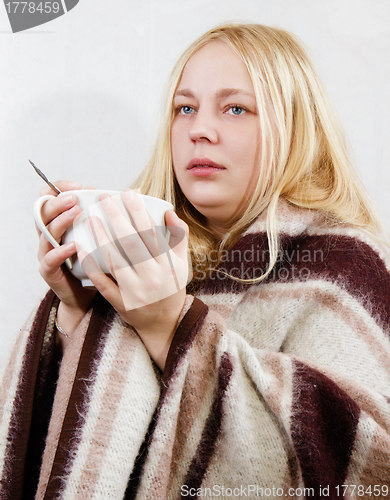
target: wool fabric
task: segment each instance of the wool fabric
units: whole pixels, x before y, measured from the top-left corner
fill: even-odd
[[[259,217],[222,259],[195,296],[187,296],[162,374],[154,364],[139,337],[99,294],[62,359],[55,342],[54,320],[58,301],[50,291],[21,331],[4,373],[0,397],[0,499],[40,499],[116,499],[159,500],[206,497],[287,498],[388,498],[390,494],[390,259],[381,243],[359,229],[329,221],[323,213],[297,208],[281,199],[276,213],[280,247],[277,263],[266,280],[256,283],[245,281],[262,275],[269,261],[265,214]]]

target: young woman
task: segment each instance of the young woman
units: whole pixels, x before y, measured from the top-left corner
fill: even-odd
[[[122,194],[140,239],[124,248],[130,261],[144,262],[115,277],[115,270],[123,267],[122,257],[111,248],[114,281],[99,271],[90,255],[78,255],[98,292],[84,289],[61,264],[76,251],[72,244],[55,249],[41,235],[39,247],[40,270],[51,289],[20,335],[3,382],[1,432],[3,498],[67,498],[166,499],[206,496],[263,498],[388,497],[390,480],[390,262],[380,238],[381,224],[348,163],[342,133],[304,50],[294,37],[284,31],[263,26],[229,24],[207,32],[185,52],[173,70],[162,128],[149,166],[132,188],[173,202],[176,214],[168,210],[165,220],[171,231],[171,261],[154,253],[151,242],[140,236],[153,226],[132,189]],[[53,199],[44,205],[43,216],[58,241],[80,211],[72,197]],[[118,234],[132,234],[135,230],[121,217],[114,202],[106,195],[100,201]],[[91,219],[91,230],[102,245],[110,244],[99,222]],[[186,290],[188,244],[192,262],[192,278]],[[65,181],[57,183],[62,191],[82,187]],[[179,285],[170,295],[163,292],[172,285],[173,273]]]

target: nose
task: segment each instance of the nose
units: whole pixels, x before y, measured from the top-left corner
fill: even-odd
[[[198,110],[198,111],[194,117],[191,126],[189,130],[189,136],[191,140],[195,142],[204,141],[214,143],[218,142],[218,134],[216,121],[210,112]]]

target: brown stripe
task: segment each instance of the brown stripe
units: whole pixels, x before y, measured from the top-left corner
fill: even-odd
[[[160,400],[137,458],[127,488],[125,498],[128,500],[134,499],[136,496],[144,465],[147,457],[149,446],[152,441],[154,432],[159,422],[159,417],[169,390],[170,382],[180,360],[192,344],[204,319],[208,312],[208,308],[201,300],[194,298],[188,310],[183,317],[178,326],[170,346],[166,361],[162,378],[162,391]]]
[[[24,498],[31,498],[37,491],[40,475],[42,468],[42,462],[53,406],[60,366],[62,362],[62,350],[56,339],[56,332],[54,328],[53,322],[49,323],[54,312],[49,317],[47,336],[44,340],[44,344],[38,369],[38,374],[34,397],[29,444],[26,459],[27,464],[24,481]]]
[[[194,424],[199,425],[200,421],[204,423],[209,415],[215,392],[215,375],[218,371],[215,348],[220,342],[221,331],[223,331],[222,325],[218,325],[217,320],[212,313],[202,325],[202,331],[198,333],[192,344],[189,356],[189,368],[186,372],[181,391],[181,396],[174,432],[170,437],[171,449],[169,479],[167,485],[168,492],[179,476],[184,478],[188,467],[188,462],[196,451],[196,443],[191,444],[188,440],[192,434]],[[163,471],[167,461],[162,457],[157,469]]]
[[[191,490],[196,491],[201,486],[204,476],[207,471],[208,467],[216,446],[217,440],[221,431],[223,416],[223,405],[224,399],[230,380],[233,370],[233,366],[228,353],[222,354],[218,375],[218,387],[216,396],[209,416],[206,422],[198,448],[187,473],[184,483],[188,488],[187,492]],[[181,498],[186,498],[186,495],[181,495]]]
[[[15,343],[11,351],[7,366],[3,373],[3,377],[1,381],[0,392],[0,423],[3,419],[3,415],[6,403],[11,386],[14,382],[14,372],[17,368],[17,364],[20,357],[22,357],[20,351],[21,345],[24,341],[25,330],[32,324],[29,317],[24,326],[20,331]]]
[[[342,281],[342,286],[372,314],[373,310],[381,325],[390,325],[390,276],[384,263],[374,249],[364,242],[348,236],[331,234],[323,235],[314,235],[302,234],[296,237],[281,236],[280,241],[281,259],[276,265],[266,282],[281,282],[304,281],[308,279],[326,279],[338,284]],[[246,279],[260,276],[268,265],[268,245],[265,233],[245,235],[228,254],[218,267],[236,276]],[[251,285],[239,283],[217,271],[210,276],[202,289],[202,293],[242,293]]]
[[[55,296],[51,289],[42,301],[36,314],[26,348],[16,394],[13,412],[10,423],[10,432],[7,439],[8,444],[5,453],[5,464],[3,474],[0,483],[1,487],[0,498],[17,500],[22,498],[25,467],[25,463],[29,438],[36,380],[43,340],[47,322]]]
[[[149,446],[152,436],[154,430],[156,425],[157,417],[159,408],[157,408],[154,413],[148,429],[135,461],[134,466],[129,479],[124,497],[124,500],[135,500],[137,496],[139,484],[141,480],[142,476],[142,470],[147,457]]]
[[[196,335],[207,313],[208,307],[200,300],[195,297],[189,309],[185,314],[177,328],[169,349],[162,377],[162,392],[158,406],[153,417],[144,441],[137,456],[133,470],[129,480],[125,496],[126,500],[134,499],[136,496],[144,464],[147,458],[148,447],[153,437],[154,431],[158,424],[158,420],[167,392],[169,386],[169,382],[173,375],[179,361],[187,351]]]
[[[320,492],[320,486],[329,485],[330,499],[337,498],[335,487],[344,483],[346,476],[360,414],[360,410],[357,404],[331,380],[321,373],[294,359],[295,368],[293,382],[294,387],[291,422],[291,434],[306,488],[314,488],[314,492]]]
[[[93,312],[83,346],[78,367],[63,424],[51,473],[44,499],[49,500],[55,498],[62,485],[62,479],[66,476],[74,449],[77,445],[76,430],[78,431],[82,423],[82,417],[80,416],[88,402],[86,399],[87,395],[86,386],[93,375],[100,345],[101,338],[109,328],[114,316],[113,313],[108,317],[110,306],[106,300],[99,294],[97,294],[94,303]]]
[[[135,349],[133,337],[133,332],[124,328],[122,332],[118,347],[111,367],[99,412],[94,430],[94,434],[82,472],[79,479],[80,484],[96,485],[99,478],[101,466],[107,451],[109,442],[112,438],[112,423],[113,415],[117,415],[117,408],[121,401],[126,385],[128,373],[131,367]],[[79,491],[75,498],[86,500],[94,497],[94,492],[90,490],[86,491]]]
[[[194,339],[199,328],[208,311],[208,308],[202,301],[195,297],[189,309],[178,326],[173,339],[167,356],[162,379],[163,385],[166,386],[173,374],[179,361],[186,352]]]

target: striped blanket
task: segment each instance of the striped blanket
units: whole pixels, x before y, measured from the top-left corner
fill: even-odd
[[[0,397],[0,498],[9,500],[28,499],[113,499],[246,498],[390,498],[390,262],[380,244],[364,233],[353,228],[328,223],[319,212],[296,209],[282,200],[277,211],[280,250],[277,264],[266,281],[256,285],[234,281],[224,273],[249,279],[262,274],[269,257],[265,229],[265,216],[260,217],[225,256],[195,297],[187,296],[163,373],[157,369],[134,330],[126,325],[99,294],[62,359],[53,332],[57,300],[50,291],[20,333],[4,374]]]

